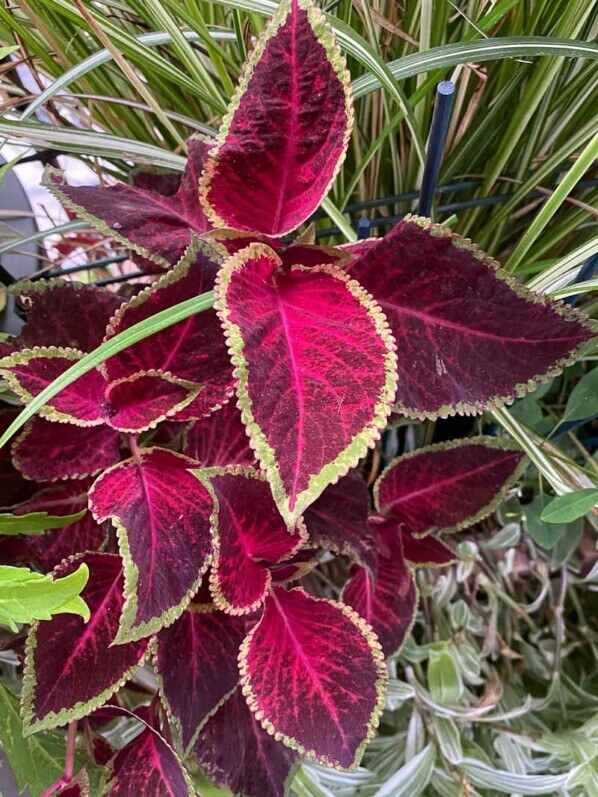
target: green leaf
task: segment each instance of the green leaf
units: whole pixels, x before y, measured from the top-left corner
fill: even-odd
[[[433,744],[429,744],[396,772],[384,784],[376,793],[375,797],[416,797],[424,792],[431,778],[437,750]]]
[[[65,737],[60,731],[54,730],[40,732],[23,739],[18,698],[0,682],[0,741],[16,778],[20,793],[29,786],[31,797],[38,797],[54,782],[62,775],[65,756]],[[75,772],[85,766],[93,786],[92,793],[99,794],[99,771],[83,751],[76,751]]]
[[[542,512],[540,517],[542,521],[553,524],[563,523],[567,523],[584,516],[587,512],[598,504],[598,488],[587,488],[565,494],[557,497],[547,504]]]
[[[568,421],[580,420],[591,417],[598,413],[598,368],[594,368],[582,378],[572,391],[569,397],[561,422]]]
[[[81,519],[86,513],[88,509],[84,509],[77,513],[61,516],[52,516],[45,512],[35,512],[18,516],[8,513],[0,513],[0,534],[5,535],[15,535],[19,534],[36,535],[42,535],[46,530],[51,529],[61,528],[74,523]]]
[[[52,579],[51,575],[45,575],[31,571],[27,568],[0,566],[0,623],[7,625],[14,631],[18,630],[16,623],[29,623],[35,620],[49,620],[54,614],[67,613],[79,615],[87,622],[90,616],[89,608],[80,595],[86,584],[89,576],[87,565],[81,564],[76,571],[62,578]]]
[[[0,166],[0,188],[2,187],[3,181],[5,177],[11,170],[20,160],[23,156],[23,153],[20,153],[14,158],[8,162]],[[2,50],[7,48],[0,48],[0,59],[2,56]],[[4,308],[0,308],[0,310]]]
[[[11,54],[19,49],[20,48],[16,45],[12,46],[6,46],[0,47],[0,60]]]
[[[429,650],[428,673],[428,685],[433,701],[444,705],[457,703],[462,694],[463,686],[461,677],[449,648],[444,642],[432,645]]]
[[[555,569],[567,563],[573,553],[578,547],[582,537],[584,528],[583,519],[578,519],[572,523],[568,524],[564,534],[557,542],[552,550],[551,561],[551,567]]]
[[[566,529],[566,525],[562,523],[558,524],[554,523],[548,524],[541,519],[542,513],[551,501],[550,497],[542,494],[535,497],[533,501],[525,507],[525,528],[535,542],[542,547],[546,549],[551,549],[565,533]]]

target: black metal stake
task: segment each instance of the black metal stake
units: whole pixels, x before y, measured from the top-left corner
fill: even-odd
[[[454,96],[455,86],[451,81],[442,81],[437,87],[434,110],[427,147],[426,158],[420,191],[418,206],[418,215],[427,217],[431,215],[433,202],[448,129]]]
[[[357,225],[357,240],[364,240],[370,237],[371,231],[371,221],[367,218],[359,218]]]

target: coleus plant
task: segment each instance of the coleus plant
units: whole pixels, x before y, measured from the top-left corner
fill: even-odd
[[[136,174],[132,186],[72,187],[50,170],[46,182],[68,208],[131,248],[148,272],[166,272],[126,303],[104,290],[58,280],[22,286],[20,299],[29,320],[18,338],[1,343],[0,371],[16,394],[26,403],[84,354],[131,326],[196,295],[215,290],[215,307],[135,344],[71,384],[47,404],[16,441],[0,473],[14,496],[6,504],[16,514],[45,506],[80,507],[82,494],[91,511],[66,533],[46,532],[41,549],[26,545],[17,553],[62,578],[86,565],[90,578],[82,594],[92,619],[63,615],[32,624],[26,643],[22,712],[25,734],[81,721],[92,753],[101,737],[86,718],[108,701],[128,699],[135,671],[153,657],[159,700],[152,700],[141,734],[110,757],[106,792],[115,795],[194,794],[186,769],[200,766],[218,783],[249,797],[282,796],[301,757],[347,769],[358,763],[383,711],[386,672],[383,657],[397,654],[417,614],[416,568],[447,566],[456,556],[437,535],[466,528],[494,510],[523,468],[522,453],[509,443],[480,437],[416,451],[391,463],[375,483],[373,511],[358,463],[375,444],[392,410],[415,420],[484,412],[532,389],[572,362],[594,334],[583,315],[517,286],[477,247],[426,218],[406,217],[385,238],[342,247],[317,246],[309,229],[290,242],[286,239],[317,209],[342,165],[353,121],[350,81],[339,49],[322,13],[308,0],[283,1],[250,57],[216,141],[190,140],[184,175]],[[322,597],[309,574],[323,549],[353,562],[341,602]]]

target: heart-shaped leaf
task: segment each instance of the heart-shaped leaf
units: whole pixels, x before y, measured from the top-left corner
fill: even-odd
[[[132,674],[142,662],[148,650],[149,640],[143,640],[125,645],[113,645],[118,628],[123,604],[123,564],[120,556],[104,553],[88,553],[59,565],[54,576],[63,576],[76,571],[82,562],[89,568],[89,580],[81,595],[89,608],[92,617],[87,624],[79,617],[68,615],[59,615],[47,622],[33,623],[27,639],[22,700],[22,715],[26,734],[63,725],[74,719],[80,719],[108,700]]]
[[[28,403],[75,362],[83,357],[83,353],[75,349],[52,347],[37,347],[16,352],[0,360],[0,375],[4,376],[13,390],[24,402]],[[92,426],[104,423],[104,394],[106,386],[106,378],[96,369],[92,369],[71,383],[40,409],[40,413],[44,418],[81,426]]]
[[[162,420],[177,416],[197,398],[202,389],[200,385],[173,377],[169,372],[149,371],[122,378],[110,383],[105,390],[105,410],[107,423],[116,430],[128,433],[137,433],[155,428]]]
[[[157,797],[196,797],[196,792],[192,785],[188,775],[173,749],[167,743],[155,730],[147,726],[139,735],[118,752],[111,765],[111,776],[106,793],[107,797]]]
[[[346,605],[312,597],[299,587],[289,591],[281,587],[274,587],[266,601],[264,613],[260,621],[250,632],[243,644],[239,660],[243,691],[249,706],[265,729],[289,747],[328,766],[352,767],[360,758],[377,725],[384,702],[386,671],[378,642],[370,627]]]
[[[187,469],[198,464],[184,456],[161,448],[140,449],[135,456],[105,471],[95,482],[89,494],[89,506],[99,523],[111,519],[116,526],[120,551],[124,561],[125,575],[125,603],[116,642],[120,644],[144,637],[171,623],[180,616],[198,587],[209,562],[211,552],[210,519],[213,509],[211,497],[205,488]]]
[[[193,749],[191,756],[217,786],[230,789],[234,794],[242,794],[246,797],[285,797],[298,758],[297,753],[277,741],[263,729],[248,707],[240,689],[237,689],[208,720],[202,729]]]
[[[349,78],[342,55],[323,13],[309,0],[286,0],[280,4],[246,64],[241,80],[224,119],[200,183],[203,205],[209,219],[218,227],[226,226],[278,236],[294,231],[317,208],[329,189],[344,159],[353,123],[353,112]]]
[[[234,401],[230,401],[223,407],[208,418],[195,421],[186,432],[183,451],[187,455],[200,462],[203,467],[225,466],[230,464],[249,465],[255,464],[255,457],[249,445],[249,440],[238,409]]]
[[[238,686],[239,676],[237,661],[240,646],[246,634],[245,621],[208,608],[200,609],[192,606],[169,628],[162,629],[157,638],[155,666],[161,698],[168,712],[183,749],[187,750],[193,743],[202,725],[223,701]]]
[[[380,524],[371,524],[381,551],[375,576],[365,568],[356,568],[342,593],[342,600],[350,605],[369,623],[376,633],[385,656],[392,656],[398,653],[414,622],[418,599],[418,594],[412,573],[404,556],[400,530],[395,522],[387,521]]]
[[[197,185],[209,145],[194,137],[188,143],[188,163],[177,187],[177,177],[168,179],[137,175],[133,187],[122,183],[107,187],[65,185],[61,173],[49,168],[44,178],[45,184],[65,206],[100,230],[147,259],[150,263],[144,263],[145,270],[158,271],[168,268],[180,259],[191,240],[192,231],[201,233],[210,228],[200,205]]]
[[[12,451],[14,465],[26,478],[40,482],[51,482],[64,479],[77,479],[87,475],[91,475],[110,466],[119,461],[120,457],[121,438],[118,432],[106,426],[79,427],[68,424],[50,422],[35,416],[24,428],[22,434],[13,442]]]
[[[193,472],[213,496],[214,508],[211,527],[214,546],[214,552],[210,580],[210,586],[214,601],[222,611],[233,614],[247,614],[257,609],[264,600],[272,579],[267,563],[276,563],[292,557],[308,538],[302,520],[298,521],[293,534],[289,533],[272,497],[270,487],[263,474],[253,468],[230,466],[224,469],[213,468]]]
[[[215,304],[223,324],[235,367],[239,403],[252,446],[269,478],[276,503],[289,528],[329,484],[352,468],[379,436],[389,414],[396,383],[395,346],[379,308],[360,287],[335,266],[282,270],[280,258],[268,247],[255,243],[227,260],[218,277]]]
[[[369,493],[366,483],[357,470],[352,470],[335,484],[329,485],[322,494],[305,512],[304,519],[311,543],[349,558],[375,571],[377,555],[374,542],[368,525]]]
[[[168,372],[174,377],[202,386],[202,391],[192,406],[193,411],[187,418],[205,416],[224,403],[233,392],[232,371],[223,335],[215,311],[210,309],[171,326],[131,346],[107,360],[104,366],[110,380],[116,380],[150,369]],[[120,308],[108,327],[107,334],[108,339],[159,312],[212,289],[219,264],[214,251],[205,243],[195,240],[179,263],[152,286],[143,290]]]
[[[405,524],[406,529],[416,536],[421,536],[433,531],[455,532],[474,524],[492,512],[504,498],[507,492],[520,475],[523,464],[523,454],[516,445],[505,440],[491,437],[479,437],[432,445],[401,456],[389,464],[375,484],[374,495],[377,510],[382,514]]]
[[[597,332],[583,315],[529,291],[498,269],[498,263],[446,228],[419,217],[406,217],[388,235],[349,266],[349,272],[379,303],[388,320],[401,355],[397,408],[402,414],[418,418],[436,418],[457,414],[475,414],[503,404],[532,390],[575,360],[581,349]]]

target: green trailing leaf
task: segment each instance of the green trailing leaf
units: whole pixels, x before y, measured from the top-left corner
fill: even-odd
[[[19,713],[19,699],[0,682],[0,741],[17,781],[20,793],[28,787],[32,797],[38,797],[63,774],[65,755],[65,737],[59,730],[43,731],[27,738],[23,737],[22,723]],[[93,794],[99,794],[99,771],[84,752],[77,751],[75,761],[75,771],[79,771],[84,765],[94,788]]]
[[[565,533],[566,527],[564,523],[547,523],[541,519],[541,517],[545,509],[551,501],[550,497],[542,494],[535,497],[533,501],[525,507],[525,528],[535,542],[542,547],[549,550],[556,544]]]
[[[87,566],[83,563],[76,571],[63,578],[54,580],[50,575],[43,575],[24,568],[0,566],[0,623],[7,625],[14,631],[18,630],[16,623],[29,623],[35,620],[50,620],[54,614],[65,613],[80,615],[86,623],[90,616],[88,606],[80,595],[87,582],[89,574]]]
[[[549,503],[545,507],[541,514],[540,519],[545,522],[553,524],[568,523],[581,517],[598,505],[598,488],[587,488],[565,494],[557,497]]]
[[[569,397],[561,422],[580,420],[591,417],[598,413],[598,368],[595,368],[582,378],[572,391]]]
[[[428,671],[428,684],[433,700],[441,704],[454,704],[459,700],[463,692],[463,682],[450,650],[445,643],[436,643],[429,648]]]
[[[84,509],[77,513],[61,516],[53,516],[44,511],[40,512],[34,512],[23,515],[16,515],[9,513],[0,513],[0,534],[5,535],[16,535],[23,534],[40,536],[47,530],[61,528],[75,523],[83,518],[88,509]]]

